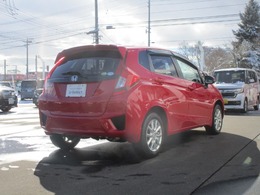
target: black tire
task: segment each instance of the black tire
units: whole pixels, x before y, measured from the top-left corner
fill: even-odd
[[[4,112],[7,112],[11,110],[11,107],[6,107],[2,108],[3,113]]]
[[[50,134],[50,139],[55,146],[58,147],[63,150],[68,150],[72,149],[79,143],[80,139],[79,137],[63,135],[55,134],[51,135]]]
[[[142,128],[141,136],[141,140],[138,146],[142,153],[145,157],[151,158],[157,155],[161,151],[163,143],[164,143],[165,135],[165,128],[162,120],[160,116],[156,113],[153,112],[148,114],[143,123]]]
[[[244,105],[242,110],[240,111],[243,113],[247,113],[248,111],[248,102],[246,98],[244,101]]]
[[[213,111],[212,118],[212,125],[210,126],[206,126],[205,128],[207,133],[211,135],[216,135],[220,133],[222,128],[223,122],[223,111],[220,105],[218,104],[216,104]]]
[[[258,97],[255,107],[254,105],[254,110],[259,110],[259,99]]]

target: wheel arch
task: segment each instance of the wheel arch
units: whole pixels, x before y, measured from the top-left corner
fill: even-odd
[[[222,112],[223,113],[222,117],[224,117],[224,112],[225,108],[224,110],[224,104],[219,100],[217,101],[216,102],[214,106],[214,108],[217,104],[221,106]]]
[[[165,111],[162,107],[158,106],[156,106],[149,109],[149,110],[146,114],[143,121],[142,126],[141,137],[140,142],[138,142],[135,146],[141,153],[141,154],[147,158],[149,158],[153,157],[157,155],[161,152],[167,136],[167,128],[168,124],[167,119],[167,115]],[[153,121],[152,123],[157,127],[151,126],[150,125],[151,121],[154,120],[154,119],[158,121],[159,119],[160,123],[161,124],[155,125]],[[158,126],[160,126],[163,128],[158,128]]]
[[[166,112],[162,107],[158,106],[155,106],[151,108],[150,109],[146,114],[145,119],[150,113],[154,112],[158,114],[159,114],[159,117],[160,115],[163,122],[164,128],[165,133],[167,133],[168,127],[168,118]]]

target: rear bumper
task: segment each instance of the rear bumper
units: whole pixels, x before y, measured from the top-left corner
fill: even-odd
[[[62,134],[78,136],[82,138],[88,138],[90,137],[95,139],[99,139],[118,138],[127,139],[127,136],[125,126],[125,115],[121,114],[113,117],[104,117],[106,116],[98,117],[79,117],[57,116],[52,115],[48,112],[40,111],[40,122],[41,126],[45,131],[46,135],[57,134]]]
[[[104,112],[94,113],[90,112],[93,110],[84,110],[85,114],[79,107],[77,113],[75,110],[71,112],[68,107],[68,112],[60,111],[59,108],[58,101],[53,101],[56,103],[52,108],[52,101],[46,101],[44,94],[39,97],[39,104],[40,122],[42,127],[47,135],[54,134],[61,134],[72,135],[84,138],[104,139],[113,138],[120,138],[132,142],[139,142],[141,137],[141,130],[142,122],[147,112],[147,104],[140,104],[143,100],[137,98],[140,97],[139,91],[132,88],[130,92],[120,94],[112,96],[107,104]],[[75,104],[74,106],[83,106],[80,102],[79,105]],[[93,104],[93,106],[99,106],[99,104]]]

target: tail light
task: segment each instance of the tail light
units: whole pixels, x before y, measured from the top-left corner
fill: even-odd
[[[140,80],[139,76],[133,74],[127,71],[125,72],[120,76],[119,77],[115,87],[115,91],[114,94],[118,94],[122,93],[127,90],[128,90],[132,87],[136,85],[139,81]]]
[[[43,93],[51,95],[54,95],[55,94],[54,85],[52,82],[48,82],[48,79],[46,79],[44,87]]]
[[[63,64],[64,60],[65,62],[65,57],[62,57],[58,60],[57,60],[54,66],[48,74],[45,80],[45,82],[43,90],[42,94],[43,93],[47,94],[51,94],[55,93],[54,87],[53,83],[49,82],[48,81],[51,76],[56,68],[62,64]]]

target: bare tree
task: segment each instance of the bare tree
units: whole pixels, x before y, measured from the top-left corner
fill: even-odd
[[[233,58],[231,50],[228,48],[224,48],[216,47],[218,48],[208,47],[204,47],[205,53],[205,58],[206,70],[208,73],[212,73],[214,70],[222,68],[234,67]]]
[[[200,50],[198,46],[199,45],[191,45],[185,41],[181,43],[179,49],[178,49],[180,53],[190,60],[192,61],[199,66],[200,58]]]
[[[208,72],[210,75],[214,70],[222,68],[232,67],[236,66],[233,61],[234,58],[233,58],[231,49],[227,48],[222,48],[218,47],[216,48],[203,46],[205,63],[205,67],[203,67],[203,71]],[[180,46],[179,50],[181,54],[185,56],[192,61],[194,61],[200,68],[201,66],[200,64],[201,60],[201,50],[199,47],[199,43],[195,45],[190,45],[186,42],[183,42]]]

